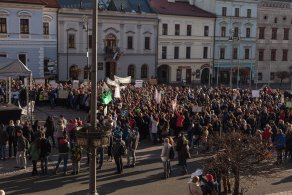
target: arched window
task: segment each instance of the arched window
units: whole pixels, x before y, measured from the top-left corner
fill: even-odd
[[[128,68],[128,76],[131,76],[133,80],[135,77],[135,66],[133,65],[129,65]]]
[[[148,77],[148,65],[147,64],[143,64],[141,68],[141,79],[147,79]]]
[[[81,69],[77,67],[79,66],[75,65],[72,65],[70,68],[70,73],[69,71],[70,74],[69,75],[72,80],[78,80],[79,74],[80,76]]]

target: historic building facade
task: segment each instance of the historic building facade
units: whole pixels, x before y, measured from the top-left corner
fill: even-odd
[[[51,76],[56,74],[57,56],[57,15],[58,5],[57,0],[27,0],[25,3],[21,0],[1,0],[0,5],[0,56],[14,59],[18,59],[24,63],[32,72],[34,78],[44,78],[45,75]]]
[[[152,77],[155,77],[157,45],[157,31],[158,21],[157,16],[150,7],[147,0],[139,1],[131,0],[127,0],[127,3],[121,3],[121,1],[109,1],[100,8],[98,22],[98,80],[103,79],[107,77],[111,78],[115,75],[122,77],[132,76],[132,79],[141,79],[146,80]],[[92,10],[91,1],[60,1],[60,5],[58,25],[59,43],[58,41],[59,61],[59,80],[81,79],[79,80],[88,79],[91,65],[91,48],[92,22],[91,18]]]
[[[255,63],[256,49],[257,16],[257,1],[253,0],[216,0],[216,15],[217,15],[215,31],[215,47],[214,56],[213,79],[214,83],[224,84],[234,86],[239,86],[245,84],[249,84],[252,79],[253,81]]]
[[[280,83],[282,78],[285,82],[290,80],[290,76],[292,71],[292,49],[291,51],[292,43],[291,25],[292,23],[292,2],[284,1],[261,1],[258,6],[258,22],[257,45],[257,60],[256,73],[255,81],[259,83]]]
[[[185,2],[172,0],[148,0],[158,14],[159,22],[158,45],[158,61],[157,76],[159,81],[164,83],[173,82],[180,82],[184,81],[188,83],[194,82],[208,84],[210,80],[211,67],[213,66],[213,47],[215,15],[209,12],[203,10],[194,5],[194,1],[185,0]]]

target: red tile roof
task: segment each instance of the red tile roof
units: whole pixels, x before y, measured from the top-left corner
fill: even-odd
[[[57,8],[59,7],[58,0],[1,0],[1,3],[13,3],[24,4],[28,4],[45,5],[47,7]]]
[[[207,11],[201,9],[193,5],[188,4],[190,3],[180,2],[168,2],[168,0],[149,0],[150,4],[154,10],[156,10],[157,13],[168,15],[177,15],[184,16],[203,17],[214,18],[217,16],[216,15]]]

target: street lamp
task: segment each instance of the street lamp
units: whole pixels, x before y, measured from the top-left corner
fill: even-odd
[[[81,28],[87,32],[87,44],[86,42],[87,46],[86,46],[87,48],[86,56],[87,58],[87,67],[89,70],[89,26],[88,17],[85,15],[84,14],[82,18],[83,24],[83,28]],[[89,80],[89,77],[90,71],[87,71],[87,75],[88,73],[87,77]]]
[[[229,37],[229,41],[232,42],[232,46],[231,51],[232,49],[231,56],[232,54],[231,58],[231,62],[230,75],[230,86],[232,89],[232,81],[233,77],[232,79],[233,74],[232,70],[233,66],[233,58],[234,46],[234,42],[235,40],[239,42],[240,40],[240,33],[238,29],[236,36],[235,33],[234,29],[232,29],[231,32],[231,36]],[[240,55],[240,44],[238,44],[237,55],[237,60],[238,58],[237,65],[237,89],[239,86],[239,57],[238,52]]]
[[[85,147],[89,147],[90,155],[90,162],[89,195],[98,195],[96,188],[96,148],[102,146],[107,146],[109,143],[109,138],[111,134],[112,124],[110,120],[106,120],[102,123],[97,123],[97,112],[96,114],[97,106],[97,37],[98,27],[97,23],[98,19],[98,13],[97,0],[93,0],[93,4],[92,27],[93,31],[92,32],[92,59],[91,82],[91,86],[90,109],[90,125],[83,128],[76,133],[77,139],[78,144]]]
[[[67,38],[67,49],[66,53],[67,59],[67,82],[69,79],[69,31],[74,31],[74,32],[78,31],[72,28],[68,28],[67,30],[66,28]]]
[[[230,88],[232,88],[232,81],[233,77],[232,79],[233,75],[232,69],[233,67],[233,54],[234,40],[234,29],[231,29],[230,34],[231,32],[231,36],[229,37],[229,41],[232,42],[231,51],[231,59],[230,74]]]

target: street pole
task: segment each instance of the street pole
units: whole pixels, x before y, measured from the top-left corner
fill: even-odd
[[[68,33],[69,29],[65,30],[67,31],[67,52],[66,50],[67,58],[67,82],[69,79],[69,64],[68,59],[69,61],[68,50],[69,46],[68,41],[69,43],[68,37]]]
[[[90,114],[91,132],[96,131],[97,123],[96,118],[97,120],[97,113],[96,115],[97,105],[97,32],[98,24],[97,26],[98,15],[97,4],[97,0],[93,0],[93,5],[92,26],[92,30],[93,28],[92,35],[92,60],[91,81],[91,99],[90,110]],[[90,147],[90,169],[89,194],[92,195],[98,195],[96,188],[96,147],[91,142]]]

